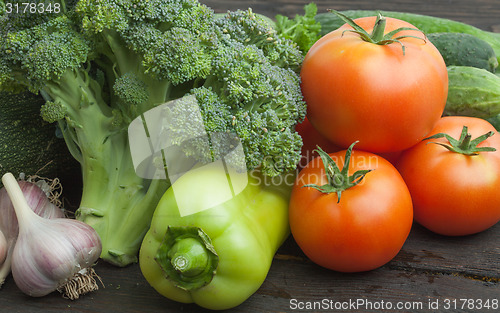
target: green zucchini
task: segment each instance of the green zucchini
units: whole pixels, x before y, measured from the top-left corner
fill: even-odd
[[[73,182],[76,175],[79,175],[79,165],[70,154],[63,139],[57,137],[54,125],[43,121],[40,115],[40,106],[45,102],[41,96],[37,96],[27,92],[16,94],[0,92],[0,177],[7,172],[13,173],[16,177],[23,173],[27,175],[37,175],[50,178],[59,178],[63,181]]]
[[[458,66],[470,66],[485,69],[493,73],[494,73],[498,65],[497,57],[492,47],[487,42],[472,35],[464,33],[457,33],[443,32],[441,33],[431,33],[427,35],[428,40],[439,50],[447,66],[455,65]]]
[[[353,19],[368,16],[376,16],[379,12],[384,16],[400,19],[408,22],[416,27],[426,34],[441,32],[445,32],[466,33],[488,42],[495,52],[498,61],[500,62],[500,33],[496,33],[483,30],[465,23],[442,18],[425,15],[410,13],[387,11],[357,10],[348,10],[340,12]],[[321,25],[321,35],[324,35],[338,28],[345,23],[333,13],[326,12],[317,14],[316,19]]]
[[[445,115],[454,115],[471,116],[488,119],[500,114],[500,77],[484,69],[467,66],[449,66],[448,70],[449,86],[447,102],[444,112]]]

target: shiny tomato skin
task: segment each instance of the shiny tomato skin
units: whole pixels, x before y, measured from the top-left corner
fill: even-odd
[[[411,198],[405,183],[395,168],[386,160],[372,153],[354,150],[348,173],[363,169],[372,169],[361,183],[342,192],[340,202],[337,203],[337,193],[324,194],[310,187],[302,187],[306,184],[324,185],[327,181],[322,162],[319,157],[310,162],[298,175],[293,188],[289,208],[289,218],[292,235],[299,246],[309,259],[322,267],[341,272],[359,272],[373,270],[387,263],[397,255],[409,234],[413,219]],[[330,154],[340,168],[343,167],[345,151]]]
[[[416,144],[429,133],[443,113],[448,91],[448,78],[446,66],[440,53],[420,31],[403,31],[397,34],[409,34],[423,39],[409,38],[401,39],[401,43],[405,46],[404,56],[401,44],[378,45],[362,41],[358,35],[348,31],[352,27],[345,25],[340,28],[327,34],[317,41],[306,55],[301,69],[302,91],[308,107],[308,118],[315,128],[328,139],[343,148],[348,147],[352,142],[359,140],[358,149],[378,153],[404,150]],[[408,23],[397,19],[387,18],[386,33],[400,27],[416,28]],[[354,20],[370,33],[374,25],[375,17],[369,17]]]
[[[473,157],[451,152],[442,146],[428,142],[437,142],[446,143],[445,139],[434,139],[426,140],[403,152],[398,162],[397,167],[405,180],[412,196],[414,207],[414,217],[416,222],[436,233],[449,236],[462,236],[477,233],[485,230],[496,224],[500,219],[500,136],[491,124],[482,119],[469,117],[448,116],[441,119],[429,135],[440,133],[447,133],[455,139],[459,138],[464,125],[468,126],[473,139],[490,131],[497,133],[483,142],[478,146],[488,146],[496,148],[496,152],[481,152]]]

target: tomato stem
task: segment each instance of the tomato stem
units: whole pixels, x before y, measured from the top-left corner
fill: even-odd
[[[327,183],[321,186],[314,184],[307,184],[302,187],[307,187],[314,188],[323,193],[329,194],[334,192],[337,193],[338,203],[340,202],[342,192],[358,184],[362,181],[366,174],[373,170],[359,170],[349,177],[348,173],[349,165],[351,160],[352,152],[354,145],[359,141],[357,141],[350,145],[345,154],[343,169],[341,171],[335,162],[328,153],[327,153],[318,146],[316,150],[320,156],[324,166]]]
[[[424,139],[425,140],[441,138],[445,138],[449,143],[433,142],[428,142],[440,145],[452,152],[459,153],[470,156],[478,155],[480,151],[481,152],[492,152],[497,150],[492,147],[478,147],[479,144],[488,138],[494,135],[496,132],[491,131],[476,138],[473,140],[471,135],[468,131],[468,127],[464,125],[462,129],[461,135],[458,140],[445,133],[439,133]]]
[[[372,31],[371,38],[374,43],[378,42],[382,40],[384,36],[386,24],[386,19],[379,13],[378,13],[376,22],[374,27]]]
[[[389,45],[395,43],[401,44],[403,55],[405,55],[405,46],[401,40],[405,38],[414,38],[426,41],[426,39],[421,37],[410,35],[406,35],[396,36],[399,32],[407,30],[420,31],[420,30],[416,28],[406,27],[401,27],[387,33],[385,33],[386,23],[386,18],[382,16],[380,12],[378,13],[372,33],[370,34],[362,27],[360,26],[353,20],[347,16],[337,11],[333,10],[328,11],[335,14],[347,24],[353,28],[352,30],[346,30],[343,32],[353,32],[359,35],[361,39],[367,42],[379,45]]]

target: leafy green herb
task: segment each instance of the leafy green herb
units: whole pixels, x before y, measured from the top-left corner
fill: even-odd
[[[304,6],[304,15],[297,14],[293,19],[287,17],[279,14],[275,16],[276,21],[275,25],[276,29],[281,36],[296,42],[300,49],[305,53],[309,50],[314,43],[321,37],[319,34],[321,30],[321,24],[316,21],[315,17],[317,13],[317,7],[315,3],[310,3]]]

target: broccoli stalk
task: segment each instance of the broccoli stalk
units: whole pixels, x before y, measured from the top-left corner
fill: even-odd
[[[41,107],[41,115],[46,121],[57,122],[71,153],[81,163],[83,183],[82,198],[75,217],[97,229],[103,244],[102,259],[118,266],[124,266],[137,261],[137,253],[158,201],[170,184],[169,179],[143,179],[134,170],[128,135],[128,125],[147,111],[168,101],[191,95],[196,96],[206,133],[232,133],[242,144],[247,170],[259,169],[266,176],[276,176],[294,169],[300,159],[301,139],[294,129],[305,117],[305,106],[300,89],[299,69],[303,56],[295,43],[279,36],[269,23],[250,10],[231,12],[217,17],[211,9],[195,0],[152,0],[148,1],[84,0],[78,1],[53,1],[61,4],[60,12],[37,14],[3,12],[0,21],[0,90],[13,92],[27,89],[35,93],[40,92],[48,102]],[[188,137],[192,120],[179,120],[169,125],[161,125],[177,135],[179,147],[186,155],[197,155],[201,161],[212,160],[219,154],[230,152],[232,145],[207,150],[195,141],[187,145],[180,139]]]
[[[126,124],[139,113],[165,101],[164,95],[169,87],[169,83],[148,78],[148,88],[156,92],[149,93],[137,86],[138,79],[133,75],[119,75],[116,71],[131,73],[140,73],[141,62],[132,62],[139,58],[122,46],[117,46],[117,39],[109,35],[103,35],[113,53],[106,55],[106,62],[112,66],[101,64],[98,69],[109,73],[105,76],[112,80],[115,91],[114,100],[115,105],[110,105],[103,97],[103,85],[89,75],[89,68],[82,67],[65,71],[57,81],[49,81],[40,90],[49,101],[41,108],[42,117],[49,122],[57,121],[72,155],[81,163],[83,186],[81,201],[75,217],[92,226],[100,235],[103,247],[101,258],[117,266],[124,266],[137,261],[137,251],[148,227],[157,203],[169,185],[168,181],[144,179],[135,174],[128,140]],[[154,93],[159,94],[155,103]]]
[[[118,266],[123,266],[137,261],[137,250],[148,226],[157,202],[168,186],[167,182],[160,180],[145,180],[135,174],[130,153],[126,130],[120,129],[116,116],[100,94],[100,85],[91,78],[85,70],[68,71],[61,76],[57,83],[49,82],[42,90],[45,96],[55,99],[42,106],[42,114],[48,121],[57,120],[71,154],[81,163],[83,183],[82,196],[76,218],[92,226],[100,235],[103,246],[101,258]],[[64,119],[57,118],[57,114],[64,113]]]

